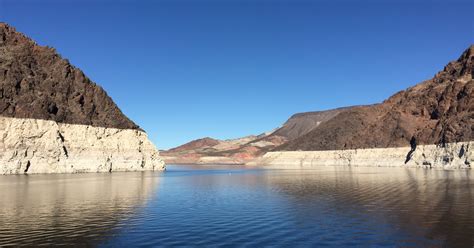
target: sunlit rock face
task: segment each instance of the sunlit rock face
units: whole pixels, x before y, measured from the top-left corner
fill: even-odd
[[[408,147],[386,148],[357,149],[322,151],[294,151],[272,152],[267,153],[261,158],[251,162],[247,165],[261,165],[282,168],[309,168],[321,166],[358,166],[377,167],[381,166],[386,167],[407,167],[440,168],[448,169],[459,168],[471,168],[474,162],[473,147],[474,149],[474,142],[461,142],[457,143],[448,143],[443,146],[435,145],[423,145]]]
[[[46,120],[15,118],[0,117],[0,174],[36,173],[67,173],[90,172],[132,171],[155,170],[164,170],[164,164],[160,158],[158,152],[145,133],[137,129],[123,129],[96,127],[88,125],[66,124]]]
[[[164,163],[159,157],[158,151],[148,139],[144,131],[122,113],[118,107],[102,88],[86,77],[84,73],[64,59],[52,48],[40,46],[30,39],[5,23],[0,23],[0,174],[37,173],[65,173],[157,170],[164,170]]]

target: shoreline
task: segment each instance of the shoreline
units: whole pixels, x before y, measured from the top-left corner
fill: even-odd
[[[474,162],[474,155],[472,149],[474,146],[474,141],[449,143],[442,147],[435,145],[419,145],[415,147],[377,148],[341,150],[317,151],[295,151],[269,152],[257,159],[245,164],[251,166],[258,166],[283,169],[310,168],[322,166],[349,166],[372,167],[403,167],[426,168],[461,169],[470,169]]]

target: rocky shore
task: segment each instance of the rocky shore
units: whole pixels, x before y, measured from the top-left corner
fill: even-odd
[[[88,126],[88,125],[58,123],[54,121],[31,119],[0,117],[0,174],[67,173],[129,171],[164,170],[164,162],[160,159],[157,148],[147,139],[146,133],[137,129],[123,129]]]
[[[385,148],[357,149],[320,151],[286,151],[270,152],[258,159],[247,163],[247,165],[267,166],[273,168],[295,169],[300,168],[315,168],[319,166],[353,166],[376,167],[409,167],[432,168],[454,169],[463,168],[470,168],[474,163],[474,155],[473,151],[474,146],[474,142],[461,142],[457,143],[448,143],[443,146],[437,145],[423,145],[407,147]]]

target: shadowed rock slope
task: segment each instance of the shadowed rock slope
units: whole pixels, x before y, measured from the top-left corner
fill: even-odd
[[[124,129],[136,129],[139,127],[125,116],[102,88],[86,77],[82,71],[76,68],[56,53],[55,49],[38,45],[30,39],[5,23],[0,23],[0,116],[19,118],[28,118],[50,120],[62,123],[91,125],[101,127],[108,127]]]
[[[341,112],[333,118],[320,125],[312,131],[277,148],[274,150],[299,150],[308,151],[398,147],[415,146],[419,144],[437,144],[442,146],[447,143],[469,141],[474,140],[474,82],[473,78],[474,64],[474,46],[471,46],[462,54],[458,60],[451,62],[441,71],[432,78],[406,90],[397,93],[382,103],[370,106],[361,106]]]

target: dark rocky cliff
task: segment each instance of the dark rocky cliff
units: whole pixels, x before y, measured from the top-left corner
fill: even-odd
[[[53,48],[40,46],[33,41],[5,23],[0,23],[0,116],[20,118],[28,118],[50,120],[63,123],[78,124],[125,129],[135,129],[139,127],[125,116],[102,88],[94,83],[80,70],[71,65],[67,60],[60,57]]]

